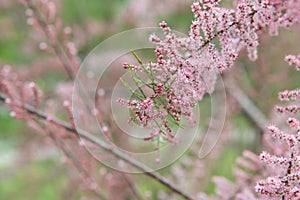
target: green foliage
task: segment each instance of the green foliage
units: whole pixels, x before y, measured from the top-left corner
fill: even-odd
[[[60,199],[60,193],[66,182],[64,174],[56,174],[55,170],[57,165],[56,161],[42,161],[38,162],[34,162],[23,168],[18,169],[17,165],[16,168],[12,167],[14,171],[12,176],[0,182],[0,199],[26,200],[47,200]]]
[[[228,147],[224,149],[223,153],[222,153],[217,161],[216,161],[214,169],[212,171],[212,175],[215,176],[221,176],[226,178],[234,182],[233,168],[232,168],[237,160],[235,159],[241,155],[241,150],[232,146],[228,146]],[[215,186],[213,182],[210,182],[205,192],[206,192],[209,194],[213,194],[215,191]]]
[[[16,138],[20,133],[24,126],[24,123],[20,121],[14,119],[10,117],[10,115],[9,111],[6,107],[2,106],[0,106],[0,140],[13,139],[18,139]]]
[[[117,12],[122,6],[126,0],[90,0],[86,1],[72,0],[66,0],[65,2],[64,0],[63,13],[62,11],[63,19],[67,22],[72,23],[76,22],[77,23],[84,23],[87,18],[92,18],[99,21],[111,21],[114,17]]]

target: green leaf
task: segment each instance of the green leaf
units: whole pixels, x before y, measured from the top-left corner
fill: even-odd
[[[121,78],[120,79],[120,80],[124,86],[125,87],[129,90],[131,91],[132,95],[139,99],[140,100],[144,101],[142,100],[144,100],[143,97],[142,97],[131,88],[130,85]]]
[[[133,71],[131,71],[131,74],[132,78],[134,81],[139,90],[144,97],[145,98],[147,98],[144,92],[140,86],[139,84],[140,80],[139,79],[135,77],[135,75]]]
[[[151,73],[146,69],[141,60],[138,56],[134,51],[131,51],[134,56],[143,69],[144,71],[147,75],[152,81],[154,80],[154,76],[151,74],[153,73]]]

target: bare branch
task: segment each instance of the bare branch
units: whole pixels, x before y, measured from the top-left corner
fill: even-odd
[[[44,121],[50,121],[60,127],[74,134],[78,134],[81,138],[85,139],[109,153],[110,153],[134,167],[143,172],[147,176],[152,178],[177,194],[187,200],[193,200],[194,198],[190,196],[190,195],[183,191],[174,184],[171,181],[157,173],[152,171],[152,170],[143,164],[118,150],[114,148],[110,145],[96,137],[85,131],[80,129],[76,129],[72,127],[72,125],[64,121],[49,116],[45,113],[40,110],[38,110],[33,107],[29,105],[24,105],[24,109],[30,114]],[[0,93],[0,101],[5,102],[8,98],[4,95]]]
[[[251,120],[262,132],[265,132],[266,128],[269,123],[267,119],[260,109],[256,106],[236,83],[235,84],[233,80],[226,80],[226,86],[227,90],[231,96],[235,99]]]
[[[89,189],[90,187],[92,191],[96,193],[96,194],[101,200],[105,200],[106,199],[105,197],[98,188],[92,188],[97,184],[93,178],[94,177],[91,177],[88,171],[82,164],[78,158],[76,156],[61,139],[56,136],[55,135],[51,130],[47,130],[48,134],[50,137],[55,143],[58,148],[62,150],[65,155],[72,163],[82,176],[86,179],[87,179],[87,184],[89,184]],[[46,128],[45,126],[44,128]]]
[[[74,80],[74,66],[72,66],[72,65],[62,46],[61,46],[59,41],[49,39],[49,41],[56,55],[59,59],[63,65],[68,75],[71,80]],[[51,38],[51,34],[49,29],[49,25],[48,24],[42,15],[34,4],[31,0],[25,0],[27,7],[33,11],[33,14],[38,24],[44,33],[48,38]]]

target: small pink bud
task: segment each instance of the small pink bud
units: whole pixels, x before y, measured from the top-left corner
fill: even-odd
[[[39,42],[39,47],[41,50],[45,50],[49,47],[48,46],[45,42],[41,42],[40,44]]]
[[[105,90],[101,88],[100,88],[97,93],[99,95],[97,96],[103,97],[105,94]]]
[[[30,8],[26,9],[25,14],[29,17],[30,17],[34,14],[33,13],[32,9],[28,9]]]
[[[160,158],[156,158],[156,163],[159,164],[161,163],[161,159]]]
[[[27,19],[27,24],[31,26],[33,26],[35,21],[32,17],[31,17]]]
[[[104,133],[108,132],[108,127],[107,126],[103,126],[102,129]]]
[[[53,121],[52,117],[48,116],[47,115],[46,121],[51,122]]]
[[[16,117],[16,113],[13,111],[11,111],[10,114],[11,117]]]
[[[63,106],[66,107],[70,106],[70,102],[66,100],[63,102]]]
[[[6,104],[11,104],[11,102],[12,102],[10,98],[6,98],[5,101]]]
[[[64,34],[68,35],[72,33],[72,28],[70,27],[65,27],[63,31],[64,33]]]
[[[83,140],[79,140],[78,144],[81,146],[84,146],[84,141]]]
[[[35,83],[34,82],[30,82],[28,85],[29,88],[34,88],[35,87]]]

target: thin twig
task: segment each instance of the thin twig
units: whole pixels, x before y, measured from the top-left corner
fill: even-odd
[[[70,61],[62,47],[58,41],[56,41],[49,39],[51,46],[53,49],[56,55],[59,59],[63,65],[68,75],[71,80],[74,80],[74,69]],[[37,20],[38,24],[41,28],[45,35],[49,38],[51,38],[51,34],[49,31],[49,26],[44,18],[31,0],[25,0],[25,1],[27,4],[28,8],[32,10],[36,20]]]
[[[47,130],[48,134],[50,137],[55,143],[57,147],[61,149],[67,158],[72,162],[75,167],[83,177],[87,178],[89,186],[89,187],[96,184],[95,180],[91,177],[88,171],[82,164],[78,159],[76,156],[67,146],[61,139],[55,136],[56,135],[51,132],[53,131]],[[106,199],[104,195],[98,190],[97,189],[93,189],[93,190],[101,200],[105,200]],[[44,128],[46,128],[45,126]]]
[[[226,31],[227,31],[234,26],[239,24],[239,21],[235,21],[233,22],[225,28],[216,32],[210,39],[206,40],[205,41],[197,50],[199,51],[206,46],[212,42],[218,37]],[[258,11],[254,11],[248,15],[250,16],[248,17],[254,16],[254,14]],[[190,55],[189,57],[191,57]]]
[[[51,120],[51,122],[64,129],[74,134],[78,134],[81,138],[85,139],[109,153],[113,154],[113,155],[129,164],[142,172],[147,176],[152,178],[166,187],[175,193],[187,200],[193,200],[194,198],[188,194],[184,191],[183,191],[174,184],[171,181],[157,173],[152,171],[151,169],[138,161],[130,157],[122,152],[96,137],[89,133],[83,130],[73,128],[71,124],[61,120],[49,116],[41,110],[38,110],[33,107],[29,105],[24,105],[23,109],[30,114],[34,116],[47,122],[47,121]],[[6,102],[8,98],[4,94],[0,94],[0,101]]]
[[[128,174],[120,174],[123,179],[124,179],[126,183],[129,187],[131,191],[136,198],[138,200],[142,200],[144,199],[140,192],[136,186],[132,181],[127,175]]]

